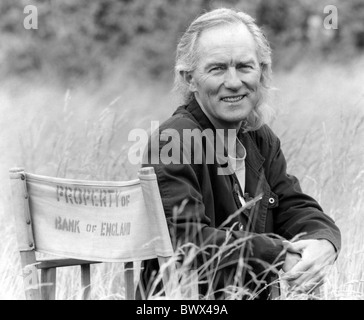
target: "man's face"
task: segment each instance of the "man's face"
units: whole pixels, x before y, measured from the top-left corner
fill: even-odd
[[[246,118],[257,104],[259,98],[259,94],[261,71],[256,52],[256,45],[253,37],[245,25],[241,23],[237,24],[220,26],[202,32],[198,41],[197,48],[197,52],[199,59],[196,69],[187,76],[190,90],[195,93],[196,99],[215,126],[222,128],[239,128],[242,120]]]

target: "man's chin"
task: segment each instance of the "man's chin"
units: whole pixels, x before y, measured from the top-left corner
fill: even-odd
[[[239,117],[225,117],[222,119],[221,119],[224,124],[225,122],[225,127],[228,128],[234,128],[238,129],[241,125],[242,122],[246,120],[247,117],[245,116],[241,116]]]
[[[225,116],[225,120],[228,122],[241,122],[247,119],[251,111],[247,112],[248,111],[240,111],[238,112],[232,113]]]

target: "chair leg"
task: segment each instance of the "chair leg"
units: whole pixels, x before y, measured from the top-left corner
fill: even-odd
[[[34,251],[21,251],[20,253],[22,268],[24,286],[26,299],[29,300],[40,300],[41,298],[40,289],[39,285],[38,270],[36,266],[37,263]]]
[[[91,287],[91,279],[90,264],[84,264],[82,265],[81,266],[81,280],[82,294],[82,298],[83,300],[87,300],[90,299]]]
[[[41,269],[41,292],[42,300],[55,300],[56,284],[56,268],[49,268],[45,269]]]
[[[134,275],[134,266],[133,262],[128,262],[124,264],[124,269],[125,289],[125,299],[128,300],[135,300]]]

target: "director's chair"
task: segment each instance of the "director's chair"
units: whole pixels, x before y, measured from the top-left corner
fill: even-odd
[[[169,290],[168,279],[175,266],[168,260],[173,254],[173,250],[156,179],[153,167],[140,169],[136,180],[121,182],[104,182],[64,179],[37,175],[25,172],[24,169],[15,168],[10,170],[13,211],[15,216],[17,239],[23,273],[26,300],[55,299],[56,277],[56,268],[81,265],[81,275],[82,297],[86,299],[90,298],[91,279],[90,264],[102,262],[124,262],[125,299],[135,299],[134,274],[134,262],[157,258],[161,266],[165,264],[163,275],[164,290],[168,296]],[[36,252],[51,255],[51,259],[37,259]],[[40,269],[40,278],[37,274]]]

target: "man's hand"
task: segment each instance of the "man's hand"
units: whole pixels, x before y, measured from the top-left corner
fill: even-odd
[[[298,291],[309,292],[323,283],[323,279],[325,275],[325,267],[331,264],[335,261],[336,256],[335,247],[327,240],[322,239],[318,240],[301,240],[288,244],[286,260],[283,266],[283,270],[285,273],[282,278],[287,281],[288,285],[292,288]],[[298,252],[300,252],[300,260]]]
[[[300,254],[287,251],[286,257],[282,269],[284,272],[288,272],[290,270],[301,260],[301,256]]]
[[[284,264],[283,263],[282,270],[285,272],[287,272],[293,268],[301,259],[301,251],[294,248],[291,242],[290,241],[284,240],[283,243],[284,247],[287,252]]]

